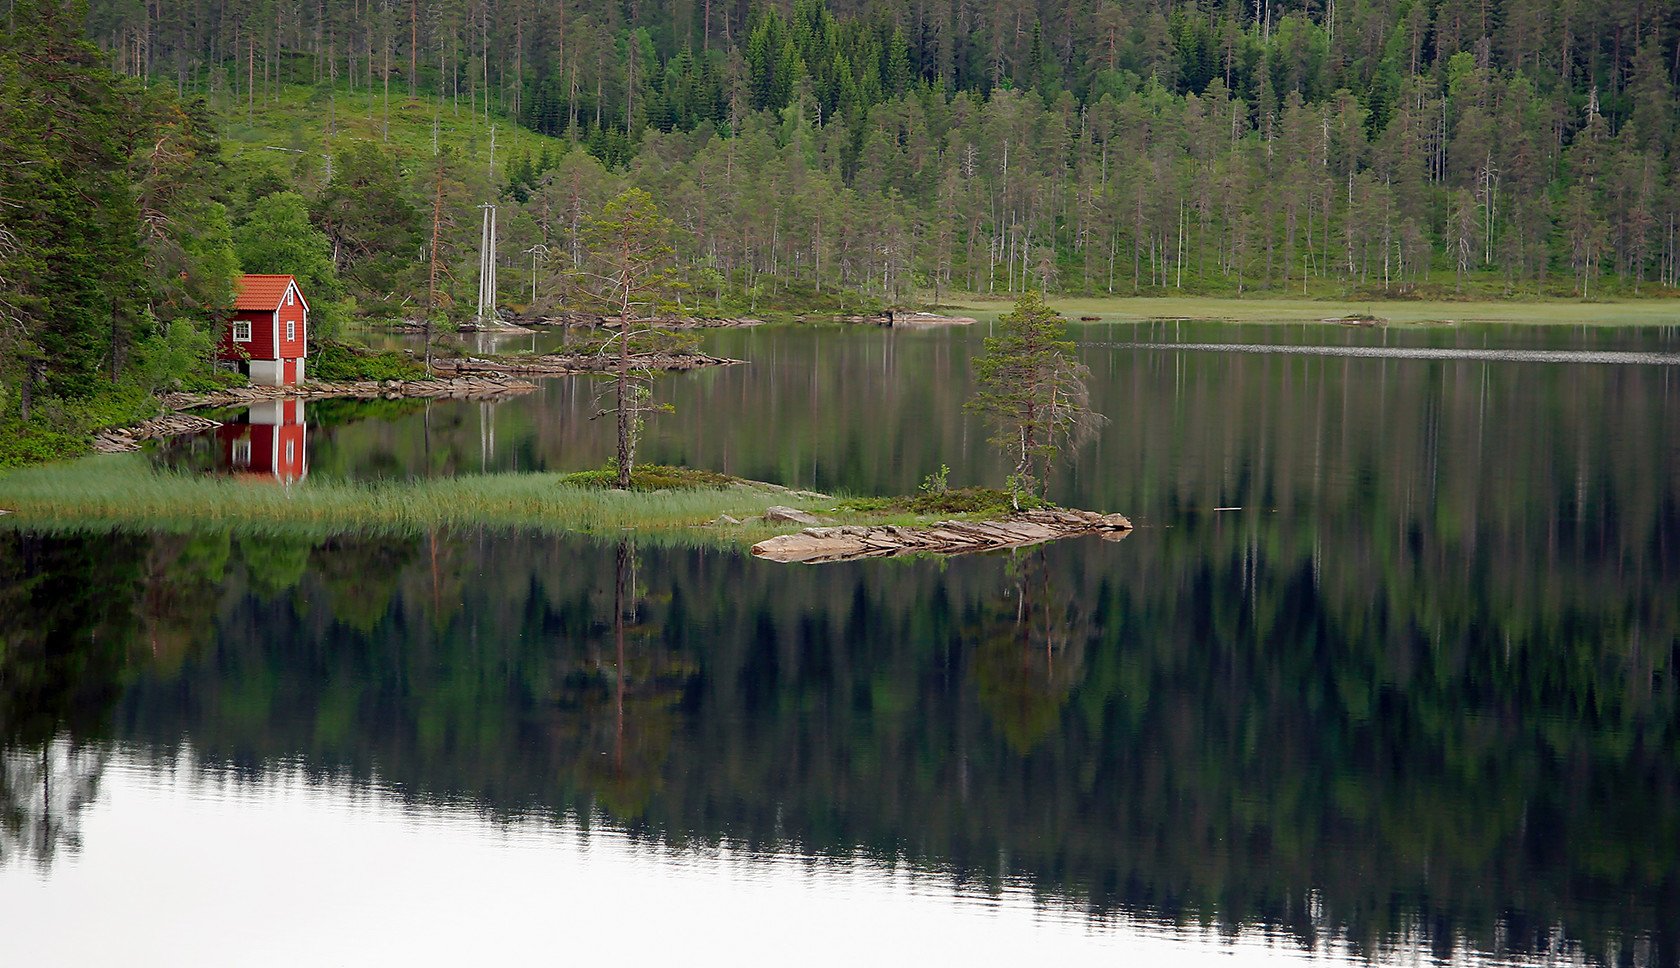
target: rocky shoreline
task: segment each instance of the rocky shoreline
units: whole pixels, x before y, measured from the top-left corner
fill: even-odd
[[[222,426],[220,422],[184,411],[205,408],[239,406],[283,400],[422,398],[491,401],[536,390],[536,383],[495,375],[478,375],[419,380],[396,380],[341,383],[312,382],[297,386],[283,387],[252,386],[231,388],[204,394],[179,392],[160,395],[159,401],[169,412],[126,427],[105,429],[94,435],[92,446],[97,453],[117,453],[137,451],[144,440],[199,433]]]
[[[561,353],[534,357],[433,359],[433,368],[440,373],[494,375],[551,376],[612,372],[617,366],[617,356],[590,353]],[[635,370],[683,371],[713,366],[737,365],[746,361],[715,357],[702,353],[681,354],[637,354],[630,357],[630,369]]]
[[[494,400],[535,390],[537,385],[528,381],[495,375],[482,375],[410,380],[365,381],[342,383],[312,381],[297,386],[279,387],[258,386],[236,387],[204,394],[172,393],[160,396],[160,402],[169,410],[177,411],[211,407],[236,406],[277,400],[346,398],[357,399],[388,399],[421,398],[478,400]]]
[[[96,453],[123,453],[141,450],[141,441],[172,436],[201,433],[222,426],[221,422],[193,414],[171,413],[147,419],[129,427],[102,430],[94,436],[92,445]]]
[[[747,317],[718,318],[670,316],[635,321],[636,325],[667,329],[737,328],[763,325],[763,320]],[[519,319],[520,326],[553,326],[618,328],[621,320],[616,316],[586,311],[563,310],[542,317]]]
[[[1000,521],[942,521],[927,527],[875,526],[809,527],[795,534],[781,535],[759,542],[751,548],[753,555],[770,561],[813,564],[918,554],[953,555],[1028,546],[1075,535],[1100,534],[1107,540],[1119,540],[1132,530],[1131,522],[1124,515],[1075,510],[1037,510],[1018,513]]]
[[[433,379],[343,382],[312,381],[296,386],[279,387],[259,386],[232,387],[208,393],[175,392],[161,395],[158,400],[169,413],[126,427],[107,429],[95,435],[92,447],[101,454],[136,451],[143,440],[198,433],[221,425],[212,419],[179,413],[193,409],[240,406],[281,400],[358,399],[402,399],[406,398],[491,401],[534,391],[538,385],[521,377],[573,375],[606,372],[616,366],[616,358],[590,353],[575,353],[523,358],[473,358],[433,360]],[[704,367],[739,364],[745,361],[692,353],[688,354],[642,354],[631,357],[631,366],[638,370],[685,371]]]

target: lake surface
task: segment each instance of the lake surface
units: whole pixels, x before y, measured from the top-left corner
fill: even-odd
[[[1680,330],[1506,326],[1390,329],[1128,321],[1074,327],[1097,407],[1111,422],[1051,482],[1059,503],[1130,515],[1140,528],[1122,541],[1081,539],[1014,554],[805,567],[762,563],[743,553],[491,530],[319,539],[207,533],[0,534],[0,903],[19,962],[158,964],[441,963],[612,955],[638,962],[718,950],[745,963],[1055,959],[1076,962],[1335,961],[1675,965],[1680,947]],[[1001,482],[1006,468],[961,408],[986,321],[970,330],[762,328],[709,335],[707,349],[752,362],[667,379],[641,457],[830,491],[903,493],[947,463],[952,485]],[[310,403],[298,424],[307,464],[283,467],[297,482],[596,467],[612,449],[588,379],[562,379],[507,403]],[[289,439],[256,414],[232,430],[158,450],[158,465],[279,476],[260,456]]]

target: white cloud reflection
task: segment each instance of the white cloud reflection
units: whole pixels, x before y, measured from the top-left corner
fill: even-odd
[[[1231,938],[1197,925],[1181,928],[1125,918],[1096,923],[1074,904],[1047,904],[1019,883],[995,894],[904,865],[722,847],[680,849],[635,842],[620,831],[567,819],[492,820],[468,804],[415,804],[388,790],[312,777],[296,766],[278,765],[254,779],[202,770],[188,751],[162,762],[141,752],[109,751],[95,800],[78,814],[82,849],[44,866],[14,863],[0,869],[0,923],[9,928],[2,950],[7,964],[168,966],[529,965],[606,961],[626,965],[944,965],[1051,964],[1244,965],[1368,961],[1337,943],[1305,951],[1297,941],[1252,929]],[[1421,939],[1382,953],[1383,964],[1441,964]],[[1488,963],[1463,949],[1449,963]]]

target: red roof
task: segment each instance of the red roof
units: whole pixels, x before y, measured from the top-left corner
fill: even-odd
[[[235,309],[239,311],[273,311],[278,309],[287,291],[295,282],[294,277],[288,274],[243,274],[236,283],[237,291]],[[303,298],[300,288],[299,299]],[[303,302],[307,309],[307,300]]]

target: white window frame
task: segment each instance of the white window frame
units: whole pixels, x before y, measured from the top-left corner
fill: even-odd
[[[248,435],[233,439],[231,450],[231,463],[236,466],[250,466],[252,453],[252,443]]]
[[[288,319],[287,322],[287,331],[286,340],[291,341],[296,339],[296,321]]]
[[[235,320],[232,325],[233,340],[236,342],[252,342],[252,325],[250,321],[246,320]]]
[[[288,289],[286,301],[287,306],[291,306],[295,305],[294,296],[294,291]]]

